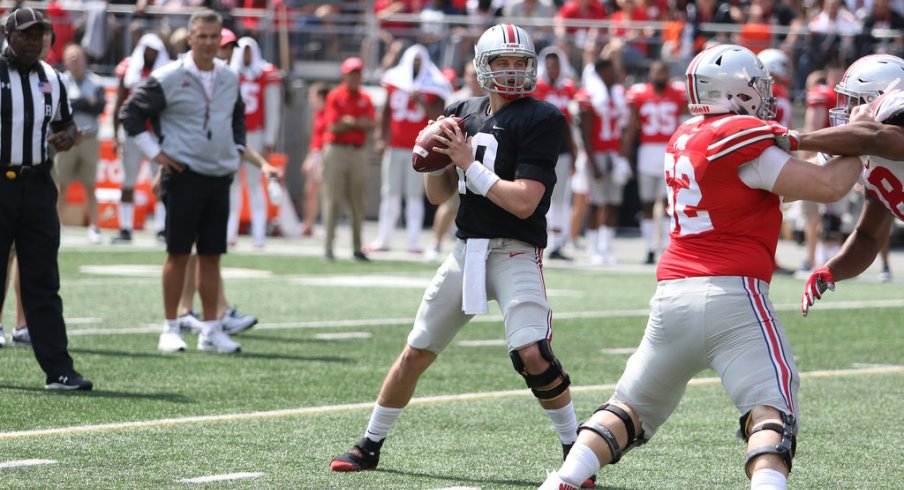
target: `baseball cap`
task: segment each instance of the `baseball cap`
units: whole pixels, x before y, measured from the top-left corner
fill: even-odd
[[[237,43],[237,38],[234,32],[229,29],[224,27],[221,31],[221,36],[220,47],[224,47],[231,43]]]
[[[355,57],[351,57],[346,59],[345,59],[341,65],[341,73],[344,75],[357,70],[361,70],[363,68],[364,64],[361,58]]]
[[[45,21],[41,13],[31,8],[20,8],[7,16],[5,26],[6,33],[25,30],[36,24],[40,24],[46,29],[50,29],[50,23]]]

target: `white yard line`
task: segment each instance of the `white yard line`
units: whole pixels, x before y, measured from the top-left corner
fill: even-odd
[[[88,425],[8,432],[0,432],[0,440],[22,439],[42,436],[67,435],[118,430],[138,429],[201,423],[222,422],[321,414],[373,408],[373,401],[368,402],[321,406],[230,414],[209,415],[103,424]],[[412,398],[410,405],[431,404],[502,398],[533,396],[528,389],[511,390],[480,392]],[[904,373],[904,366],[886,366],[870,368],[814,371],[800,373],[802,378],[849,377],[855,376]],[[601,385],[571,386],[570,391],[583,393],[588,392],[611,391],[615,388],[614,384]],[[720,383],[719,377],[693,378],[688,385],[706,385]]]
[[[285,330],[353,327],[381,327],[413,324],[414,317],[396,318],[345,320],[331,320],[261,323],[255,326],[255,330]],[[649,309],[636,309],[575,312],[553,312],[553,320],[618,318],[629,317],[646,317],[649,313]],[[904,300],[872,300],[870,301],[839,301],[820,303],[811,315],[818,316],[818,310],[828,310],[870,308],[897,308],[904,307]],[[135,327],[85,328],[74,328],[67,331],[68,336],[95,335],[150,333],[158,333],[162,326],[155,324]],[[473,318],[471,322],[488,323],[502,321],[502,315],[483,315]],[[774,305],[777,311],[800,311],[800,303]]]
[[[236,473],[204,476],[193,478],[179,480],[180,483],[205,483],[243,479],[254,478],[258,478],[264,476],[264,473],[260,472],[239,472],[241,473]]]
[[[26,460],[16,460],[12,461],[0,462],[0,469],[5,468],[12,468],[54,464],[57,462],[53,460],[39,459],[28,459]]]

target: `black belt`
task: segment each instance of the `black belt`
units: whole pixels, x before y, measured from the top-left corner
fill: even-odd
[[[38,165],[22,165],[0,164],[0,172],[7,180],[14,180],[18,178],[26,178],[41,175],[47,175],[49,172],[52,165],[51,161],[48,161]]]

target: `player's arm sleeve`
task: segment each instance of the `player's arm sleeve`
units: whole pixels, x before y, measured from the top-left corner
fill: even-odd
[[[136,88],[128,99],[123,103],[118,116],[121,124],[128,136],[136,136],[147,131],[146,121],[157,117],[167,106],[166,96],[162,87],[157,79],[152,76]]]
[[[524,179],[535,180],[552,186],[556,181],[555,167],[559,154],[563,151],[566,138],[566,124],[564,116],[556,109],[549,117],[539,118],[531,125],[525,128],[524,132],[520,137],[515,175],[515,179]]]
[[[240,89],[237,89],[236,94],[236,99],[234,105],[232,119],[232,125],[234,142],[238,151],[242,153],[245,151],[246,139],[245,109],[243,100],[241,96]]]
[[[738,167],[738,174],[740,178],[748,187],[765,190],[771,192],[774,186],[779,174],[791,157],[790,155],[781,150],[773,146],[767,148],[755,159]]]
[[[278,137],[281,119],[281,85],[277,83],[270,83],[266,85],[264,96],[265,108],[265,144],[271,148],[275,147]]]

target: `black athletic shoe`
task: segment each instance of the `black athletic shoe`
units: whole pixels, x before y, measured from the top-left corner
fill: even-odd
[[[653,251],[649,252],[648,253],[646,259],[644,263],[650,265],[652,265],[656,263],[655,259],[655,255]]]
[[[132,235],[131,230],[121,229],[118,235],[112,238],[111,243],[114,244],[132,244]]]
[[[550,259],[554,259],[567,261],[571,261],[572,259],[573,258],[567,256],[562,253],[560,249],[557,249],[550,252],[548,258]]]
[[[59,376],[55,378],[48,377],[46,382],[45,389],[50,390],[68,391],[75,390],[90,391],[93,387],[93,382],[84,378],[79,374],[74,372],[69,374]]]
[[[596,484],[596,475],[592,475],[581,484],[581,488],[595,488]],[[570,444],[562,444],[563,452],[563,459],[567,458],[567,456],[571,449],[574,445],[574,443]]]
[[[355,261],[362,262],[370,262],[370,260],[368,256],[362,252],[354,252],[353,257]]]
[[[362,440],[353,446],[351,450],[333,459],[330,466],[330,470],[336,472],[355,472],[375,469],[379,461],[380,451],[383,441],[375,442],[363,437]]]

